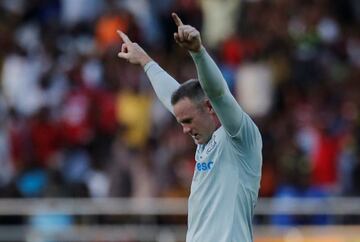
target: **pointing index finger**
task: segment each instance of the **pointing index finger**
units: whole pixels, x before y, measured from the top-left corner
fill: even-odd
[[[176,13],[172,13],[172,17],[175,23],[178,27],[184,25],[181,20]]]
[[[117,30],[117,32],[121,38],[124,42],[125,43],[132,43],[132,42],[128,37],[126,34],[119,30]]]

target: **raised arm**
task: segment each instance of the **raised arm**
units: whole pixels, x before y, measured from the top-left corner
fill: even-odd
[[[121,50],[118,54],[118,58],[119,57],[126,60],[130,63],[134,64],[138,64],[142,66],[152,85],[156,94],[159,99],[170,112],[173,113],[173,109],[171,103],[171,96],[174,91],[179,87],[179,83],[166,72],[155,62],[151,58],[138,44],[133,42],[129,39],[127,35],[120,31],[117,32],[123,41],[122,45]]]
[[[178,16],[174,12],[172,16],[178,28],[178,32],[174,34],[175,41],[182,47],[189,51],[195,63],[197,70],[200,83],[203,89],[210,101],[221,123],[230,135],[234,136],[238,134],[241,127],[245,122],[243,121],[248,121],[252,122],[243,111],[231,93],[218,67],[202,45],[200,34],[195,28],[189,25],[184,25]],[[243,119],[246,115],[246,120]]]

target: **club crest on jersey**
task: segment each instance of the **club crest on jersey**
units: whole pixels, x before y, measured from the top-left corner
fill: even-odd
[[[206,150],[206,154],[209,154],[215,147],[217,143],[216,144],[215,135],[212,140],[211,139],[207,145]]]

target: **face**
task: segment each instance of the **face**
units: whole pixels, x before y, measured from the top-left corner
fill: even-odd
[[[176,119],[181,124],[183,128],[183,132],[190,135],[193,139],[196,144],[203,144],[207,143],[210,139],[212,134],[216,129],[216,124],[214,121],[214,113],[211,107],[204,102],[203,104],[199,105],[194,104],[189,98],[182,98],[173,106]]]

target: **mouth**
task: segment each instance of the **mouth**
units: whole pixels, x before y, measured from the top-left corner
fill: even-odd
[[[199,138],[199,134],[195,134],[191,135],[193,139],[198,139]]]

